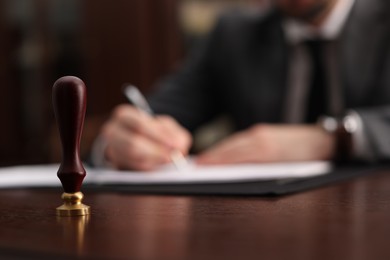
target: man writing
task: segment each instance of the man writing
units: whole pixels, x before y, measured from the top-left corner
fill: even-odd
[[[143,170],[149,170],[170,161],[170,151],[179,150],[184,154],[188,153],[192,143],[191,132],[199,126],[221,114],[228,114],[236,126],[236,133],[198,155],[197,162],[204,164],[228,164],[233,163],[320,160],[334,160],[344,161],[354,159],[373,161],[389,159],[390,155],[390,143],[385,136],[390,130],[390,25],[389,17],[390,7],[386,0],[272,0],[273,6],[259,14],[230,13],[222,17],[214,30],[178,73],[164,81],[150,100],[151,106],[158,115],[151,117],[129,105],[120,105],[102,129],[101,138],[104,144],[104,158],[116,168]]]

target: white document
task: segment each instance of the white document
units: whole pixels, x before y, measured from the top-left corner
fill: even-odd
[[[159,170],[148,172],[124,171],[120,171],[105,169],[96,169],[86,168],[87,175],[83,183],[103,185],[106,184],[116,184],[120,185],[133,184],[174,184],[197,183],[223,183],[242,182],[304,178],[317,176],[329,173],[332,168],[331,162],[321,161],[315,161],[313,162],[283,163],[253,164],[221,165],[219,166],[199,166],[191,163],[183,170],[179,171],[171,165],[163,167]],[[57,176],[59,165],[36,165],[34,166],[20,166],[0,168],[0,188],[23,187],[51,187],[62,186]]]

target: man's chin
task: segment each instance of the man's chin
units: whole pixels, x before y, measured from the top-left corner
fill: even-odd
[[[303,21],[312,21],[317,19],[320,17],[328,10],[329,6],[329,1],[316,1],[312,6],[308,7],[304,10],[297,8],[292,8],[288,10],[284,10],[284,11],[287,15]]]

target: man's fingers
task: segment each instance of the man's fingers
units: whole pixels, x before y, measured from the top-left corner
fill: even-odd
[[[334,148],[335,141],[333,136],[326,133],[317,126],[304,126],[300,125],[296,126],[277,125],[277,126],[259,124],[247,130],[232,136],[199,156],[197,160],[198,164],[220,164],[243,163],[253,162],[257,163],[268,162],[295,161],[318,160],[329,159]]]
[[[246,140],[240,137],[233,137],[223,141],[215,146],[206,151],[198,156],[196,162],[200,164],[226,164],[239,163],[247,161],[248,155],[248,147],[246,147]]]
[[[112,116],[112,120],[122,125],[122,127],[127,128],[130,132],[134,132],[149,138],[155,141],[165,145],[169,147],[173,146],[171,139],[166,136],[161,130],[161,127],[158,122],[155,118],[136,108],[130,105],[121,105],[116,108]]]
[[[132,133],[117,124],[109,124],[104,131],[105,135],[110,137],[105,140],[109,140],[106,151],[106,158],[117,168],[124,169],[147,170],[153,169],[162,164],[169,162],[170,159],[169,154],[169,150],[164,146],[136,133]]]
[[[161,131],[170,139],[173,146],[173,148],[177,149],[183,153],[183,154],[187,154],[192,143],[192,138],[189,132],[178,124],[172,117],[166,116],[157,116],[156,119],[161,125]]]
[[[106,151],[106,157],[112,163],[114,167],[124,169],[150,170],[155,168],[159,165],[169,162],[172,150],[178,150],[187,155],[192,141],[190,134],[173,119],[167,116],[159,116],[153,117],[145,113],[130,105],[121,105],[116,108],[112,115],[110,120],[103,129],[103,136],[108,144]]]

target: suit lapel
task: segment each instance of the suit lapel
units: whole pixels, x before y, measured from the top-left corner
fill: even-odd
[[[249,90],[244,93],[251,93],[247,98],[251,107],[248,111],[254,111],[252,116],[255,121],[277,122],[281,120],[282,112],[283,114],[286,81],[287,57],[287,46],[285,42],[282,29],[279,21],[280,17],[275,13],[268,23],[272,25],[262,27],[267,29],[267,31],[261,30],[254,34],[255,40],[251,41],[251,47],[250,45],[245,59],[248,63],[243,68],[245,77],[246,85]]]

